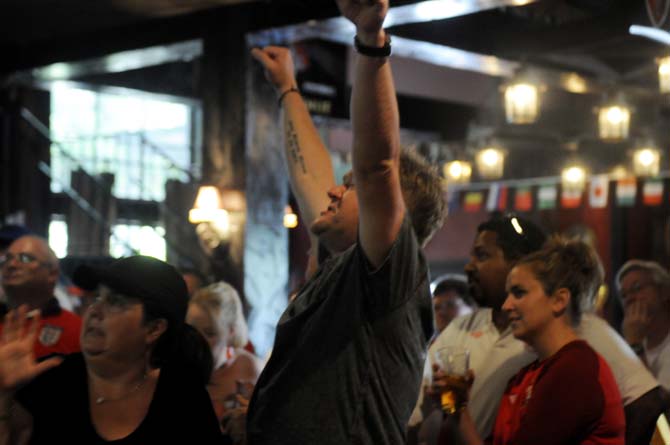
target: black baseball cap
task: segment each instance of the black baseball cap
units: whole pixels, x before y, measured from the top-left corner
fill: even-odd
[[[86,265],[79,266],[73,273],[73,282],[84,290],[95,290],[101,283],[118,292],[130,297],[139,299],[159,317],[164,317],[170,321],[181,323],[185,320],[188,303],[188,294],[186,285],[180,273],[172,266],[158,259],[146,256],[137,255],[120,259],[105,267],[98,267]]]
[[[19,225],[10,225],[12,224],[0,227],[0,248],[8,247],[12,242],[19,238],[23,236],[33,234],[27,227]]]

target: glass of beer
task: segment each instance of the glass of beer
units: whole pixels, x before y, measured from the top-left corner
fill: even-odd
[[[467,398],[468,387],[467,376],[469,368],[469,352],[466,348],[459,346],[450,346],[441,348],[434,353],[435,362],[446,376],[447,386],[442,392],[440,397],[442,410],[448,414],[453,414],[463,409]]]

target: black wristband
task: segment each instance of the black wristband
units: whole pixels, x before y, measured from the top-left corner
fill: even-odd
[[[287,94],[294,92],[299,94],[299,89],[296,87],[294,86],[292,87],[281,93],[281,94],[278,99],[278,106],[281,107],[283,99],[284,99]]]
[[[382,58],[391,56],[391,40],[388,34],[386,36],[384,45],[381,47],[377,47],[367,46],[361,43],[357,35],[354,38],[354,46],[357,52],[360,54],[371,57],[377,57]]]

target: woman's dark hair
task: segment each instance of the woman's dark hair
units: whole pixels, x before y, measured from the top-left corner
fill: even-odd
[[[183,322],[179,323],[167,321],[168,325],[166,330],[157,341],[152,350],[150,361],[151,366],[158,368],[165,366],[176,366],[189,371],[200,379],[203,386],[209,382],[214,367],[214,363],[211,349],[205,338],[193,327]],[[148,323],[165,317],[156,316],[150,304],[144,303],[144,322]]]
[[[595,250],[587,244],[578,240],[568,240],[559,236],[552,236],[541,250],[530,254],[520,259],[515,266],[523,265],[528,266],[541,284],[546,295],[550,295],[559,289],[564,288],[568,289],[571,295],[569,309],[571,324],[578,325],[583,312],[592,308],[595,296],[604,278],[603,267]]]

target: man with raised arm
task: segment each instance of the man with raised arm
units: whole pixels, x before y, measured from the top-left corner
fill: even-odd
[[[382,26],[389,0],[364,1],[338,0],[340,11],[356,25],[357,57],[351,107],[353,134],[353,170],[339,187],[332,183],[332,167],[294,85],[292,73],[281,81],[272,76],[287,71],[273,64],[291,64],[287,53],[271,48],[254,51],[254,56],[265,65],[285,107],[288,161],[294,188],[304,212],[315,217],[311,232],[335,255],[320,266],[282,316],[278,324],[272,356],[259,379],[249,406],[247,431],[249,444],[397,444],[405,442],[405,427],[418,393],[426,347],[433,329],[427,265],[420,248],[441,224],[445,209],[439,177],[422,160],[400,149],[398,110],[388,57],[391,47]],[[311,183],[319,184],[312,195],[308,189]]]

